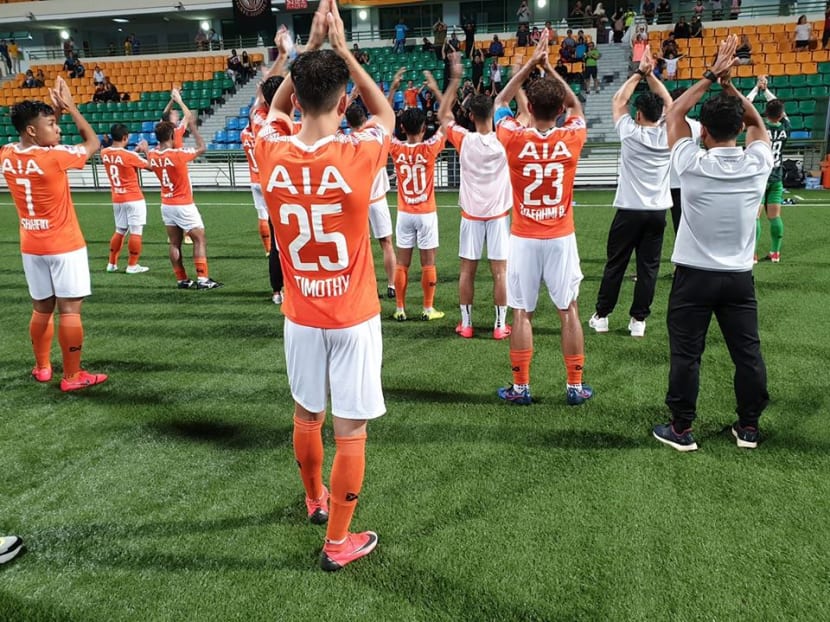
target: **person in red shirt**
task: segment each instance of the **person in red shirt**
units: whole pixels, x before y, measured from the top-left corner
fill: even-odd
[[[407,88],[404,92],[404,100],[406,108],[416,108],[418,104],[418,96],[420,92],[419,88],[414,86],[413,80],[409,80],[407,84]]]
[[[378,541],[376,532],[351,533],[349,529],[363,481],[367,422],[386,413],[381,385],[382,338],[368,220],[373,179],[388,157],[389,135],[394,126],[394,113],[378,87],[353,56],[345,40],[344,27],[334,0],[321,0],[313,20],[307,51],[295,59],[290,77],[284,81],[274,99],[266,127],[258,134],[255,150],[266,202],[275,230],[286,283],[284,336],[288,379],[295,403],[293,440],[295,456],[305,490],[308,515],[312,523],[328,523],[320,562],[323,570],[334,571],[372,552]],[[349,101],[345,89],[351,77],[374,120],[374,127],[347,135],[336,134]],[[323,448],[322,431],[329,395],[332,406],[336,451],[331,469],[331,496],[322,481]],[[302,128],[295,134],[291,115],[293,98],[302,113]],[[333,50],[319,50],[327,34]]]
[[[0,147],[0,164],[19,216],[22,260],[33,308],[29,329],[36,361],[31,375],[39,382],[49,382],[53,376],[50,355],[54,332],[54,310],[59,312],[58,338],[63,356],[63,378],[60,385],[61,391],[73,391],[105,382],[107,375],[89,373],[81,368],[81,355],[84,336],[81,314],[83,300],[91,291],[86,244],[73,206],[66,170],[82,169],[100,144],[94,131],[79,111],[64,79],[59,76],[50,92],[55,108],[43,102],[25,100],[11,107],[10,118],[20,137],[19,142]],[[84,142],[73,147],[60,145],[61,131],[55,114],[68,111]]]
[[[546,284],[551,299],[558,309],[561,325],[561,342],[567,374],[566,399],[569,405],[580,405],[593,396],[593,389],[582,382],[584,359],[584,339],[578,312],[577,300],[582,276],[576,242],[572,205],[573,184],[579,156],[588,134],[580,102],[566,82],[551,68],[548,56],[547,31],[542,36],[529,62],[518,71],[495,100],[497,136],[505,147],[513,192],[513,206],[507,268],[508,305],[513,309],[513,325],[510,340],[510,358],[514,384],[498,390],[498,396],[512,404],[526,405],[531,403],[529,378],[533,347],[532,323],[542,281]],[[546,77],[532,82],[526,90],[530,119],[527,127],[513,118],[509,105],[538,64],[546,70]],[[557,119],[565,113],[564,125],[557,126]]]
[[[149,169],[147,161],[133,151],[128,151],[129,131],[126,125],[116,123],[111,129],[112,145],[101,152],[102,163],[110,183],[115,221],[115,231],[110,242],[110,255],[106,271],[112,273],[118,270],[118,260],[123,244],[125,236],[129,233],[128,249],[129,253],[128,265],[125,271],[128,275],[146,272],[148,268],[139,264],[142,247],[143,228],[146,223],[146,202],[139,181],[139,169]],[[137,151],[146,151],[147,143],[143,141],[137,146]]]
[[[150,168],[161,182],[161,205],[162,219],[167,229],[170,248],[169,253],[179,289],[213,289],[223,285],[209,278],[204,223],[198,209],[194,203],[189,175],[188,164],[206,151],[206,146],[204,140],[193,122],[189,129],[196,143],[196,148],[183,148],[177,149],[173,147],[175,126],[170,122],[162,122],[156,125],[155,133],[159,143],[157,148],[150,150],[148,154]],[[183,237],[189,234],[193,240],[193,259],[197,276],[196,282],[189,279],[182,261],[181,247]]]

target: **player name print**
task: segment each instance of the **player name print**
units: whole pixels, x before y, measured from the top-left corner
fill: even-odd
[[[350,282],[350,275],[338,275],[340,276],[324,279],[313,279],[296,275],[294,277],[297,286],[303,296],[308,297],[326,298],[333,297],[342,296],[348,291]]]
[[[26,230],[31,231],[40,231],[49,229],[49,219],[41,219],[21,218],[21,227]]]

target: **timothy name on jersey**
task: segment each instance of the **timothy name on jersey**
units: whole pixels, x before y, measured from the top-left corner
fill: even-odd
[[[350,275],[341,275],[336,277],[324,279],[312,279],[296,275],[294,277],[297,286],[303,296],[320,298],[341,296],[348,291],[350,282]]]

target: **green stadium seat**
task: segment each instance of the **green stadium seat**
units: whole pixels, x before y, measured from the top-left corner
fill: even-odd
[[[815,114],[816,110],[816,104],[815,100],[811,99],[807,99],[799,101],[799,112],[805,115],[811,115]]]
[[[805,75],[793,75],[789,77],[789,85],[794,87],[807,86],[807,80]]]
[[[805,129],[806,125],[803,116],[799,115],[791,115],[787,114],[791,124],[792,130],[799,131]]]
[[[812,87],[816,86],[820,86],[824,84],[824,80],[822,75],[818,74],[809,74],[806,78],[807,85]]]
[[[799,105],[798,101],[789,100],[785,102],[785,110],[787,114],[791,116],[797,114]]]
[[[818,70],[819,74],[830,74],[830,62],[824,62],[818,64]]]
[[[800,100],[810,97],[810,87],[800,87],[793,90],[793,97]]]
[[[770,87],[776,89],[790,86],[790,81],[789,76],[784,75],[780,76],[771,76],[768,81]]]
[[[814,98],[823,98],[828,96],[828,92],[827,87],[823,86],[815,86],[810,88],[810,96]]]

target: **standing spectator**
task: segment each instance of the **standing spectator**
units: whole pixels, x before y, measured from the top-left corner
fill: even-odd
[[[809,50],[810,42],[812,38],[812,26],[807,20],[806,15],[801,15],[798,20],[795,30],[795,51],[804,50]]]
[[[678,22],[675,26],[674,31],[675,39],[689,39],[691,35],[689,24],[686,22],[685,17],[681,16]]]
[[[489,57],[500,57],[504,56],[504,47],[497,35],[493,35],[493,39],[488,49],[486,56]]]
[[[458,38],[455,30],[453,30],[448,41],[448,45],[452,48],[452,52],[459,52],[461,48],[461,44]]]
[[[530,22],[532,17],[531,12],[527,0],[521,0],[520,5],[516,13],[517,17],[518,24],[521,26],[523,24],[527,26]]]
[[[737,20],[740,16],[742,0],[731,0],[730,15],[730,20]]]
[[[117,50],[115,42],[111,41],[108,43],[107,50],[107,55],[110,56],[115,56]]]
[[[830,3],[829,1],[825,13],[824,27],[822,39],[822,45],[823,49],[827,49],[828,45],[830,42]]]
[[[608,16],[607,18],[606,12],[602,3],[598,2],[595,7],[593,11],[593,26],[599,30],[604,30],[608,21]]]
[[[668,142],[672,152],[672,163],[680,177],[683,200],[683,214],[671,261],[676,266],[669,302],[667,321],[671,358],[668,390],[665,401],[671,412],[671,422],[653,428],[654,438],[680,451],[693,451],[698,448],[691,430],[695,418],[701,360],[712,315],[716,317],[735,367],[734,381],[738,421],[730,428],[739,448],[756,448],[759,440],[758,421],[769,400],[765,364],[761,353],[756,299],[752,272],[756,215],[774,162],[770,141],[761,116],[727,79],[723,81],[723,91],[705,100],[700,113],[704,151],[695,144],[686,116],[719,77],[727,75],[733,64],[737,38],[732,34],[720,47],[718,58],[705,76],[677,99],[667,113]],[[737,136],[746,128],[745,149],[737,146]]]
[[[72,54],[74,50],[74,41],[71,36],[64,40],[63,45],[63,51],[65,58],[69,58]]]
[[[574,49],[574,59],[577,61],[583,61],[587,52],[588,47],[584,36],[579,35],[577,39],[577,43]]]
[[[135,33],[131,33],[130,35],[132,46],[132,55],[140,55],[141,43]]]
[[[414,81],[410,79],[407,83],[407,88],[404,92],[404,98],[405,108],[414,108],[418,107],[418,98],[420,91],[420,89],[414,85]]]
[[[710,5],[712,13],[712,21],[718,21],[722,20],[723,14],[722,0],[710,0]]]
[[[0,62],[4,62],[5,68],[4,76],[11,72],[12,63],[9,54],[7,42],[4,38],[3,40],[0,40]]]
[[[19,47],[15,41],[15,39],[10,39],[9,43],[7,47],[9,57],[11,61],[11,71],[14,75],[20,72],[20,52]]]
[[[696,0],[696,4],[693,8],[694,15],[699,17],[702,19],[705,9],[703,5],[703,0]]]
[[[666,57],[661,56],[657,58],[665,63],[665,70],[662,75],[662,79],[676,80],[678,63],[685,55],[681,55],[677,56],[670,52]]]
[[[660,0],[660,1],[657,7],[657,24],[671,24],[673,20],[672,17],[672,9],[669,0]]]
[[[531,32],[530,36],[530,40],[533,45],[537,44],[541,36],[541,33],[538,27],[534,26]]]
[[[124,54],[127,56],[132,56],[133,52],[132,38],[128,35],[125,39],[124,44]]]
[[[556,31],[553,27],[550,21],[546,21],[545,24],[544,29],[547,33],[548,37],[548,45],[558,45],[559,43],[558,33]]]
[[[196,47],[196,51],[205,51],[208,49],[209,41],[207,35],[200,27],[194,40]]]
[[[97,63],[94,68],[93,77],[93,82],[95,86],[97,86],[104,83],[105,75],[103,71]]]
[[[243,73],[245,80],[252,78],[256,73],[247,51],[243,51],[241,58]],[[358,58],[359,62],[362,59]]]
[[[477,93],[481,91],[484,67],[484,60],[483,55],[480,50],[476,50],[473,55],[472,60],[472,83]]]
[[[695,15],[692,19],[690,26],[690,38],[703,38],[703,25],[701,19],[699,15]]]
[[[395,34],[393,52],[396,53],[405,53],[406,40],[409,29],[405,24],[403,18],[400,18],[398,23],[395,27]]]
[[[440,19],[433,25],[432,29],[434,34],[434,51],[437,60],[441,60],[441,51],[443,48],[447,38],[447,25]]]
[[[219,34],[212,27],[208,32],[209,45],[211,50],[217,50],[221,49],[221,38]]]
[[[526,47],[530,45],[530,35],[527,24],[520,24],[517,31],[516,36],[517,41],[516,45],[519,47]]]
[[[598,61],[602,55],[596,47],[594,43],[590,42],[588,45],[588,50],[585,56],[585,79],[586,89],[590,94],[591,86],[591,80],[593,80],[596,94],[600,92],[598,77]]]
[[[624,17],[623,9],[618,7],[612,17],[613,42],[618,44],[622,42],[625,30]]]
[[[645,0],[642,6],[642,12],[647,24],[652,25],[654,21],[656,14],[656,5],[653,0]]]
[[[473,17],[468,16],[463,23],[463,28],[465,35],[465,53],[468,59],[471,57],[475,44],[476,23]]]
[[[585,15],[585,12],[581,0],[577,0],[570,12],[567,22],[570,27],[577,27],[582,26]]]
[[[491,90],[491,95],[494,96],[498,94],[501,90],[501,78],[502,80],[501,68],[496,60],[493,60],[491,66],[490,70]]]
[[[752,64],[751,54],[752,50],[752,47],[747,35],[743,34],[741,37],[741,43],[736,50],[736,55],[741,65],[745,65]]]

